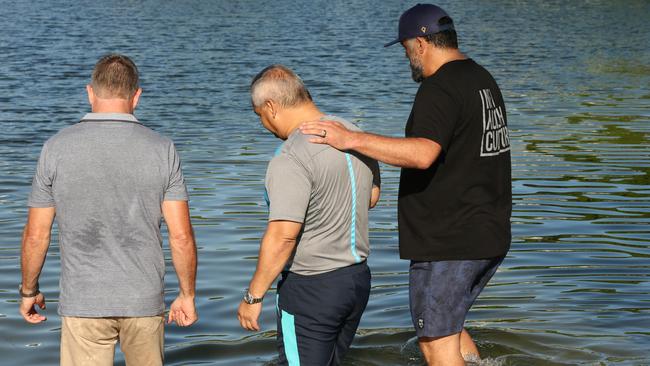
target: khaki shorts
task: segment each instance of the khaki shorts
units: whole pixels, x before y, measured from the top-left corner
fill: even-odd
[[[164,319],[161,315],[150,317],[122,317],[94,318],[62,317],[61,344],[61,366],[113,366],[115,345],[119,340],[121,350],[124,354],[127,366],[159,366],[163,365]]]

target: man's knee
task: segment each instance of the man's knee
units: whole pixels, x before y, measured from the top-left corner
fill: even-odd
[[[460,333],[438,337],[419,337],[418,340],[420,348],[428,365],[464,365],[464,362],[460,352]]]
[[[451,347],[460,347],[460,333],[450,335],[437,337],[419,337],[418,340],[420,344],[433,349],[443,349]]]

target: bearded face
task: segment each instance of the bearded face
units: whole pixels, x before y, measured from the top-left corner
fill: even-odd
[[[424,78],[423,64],[421,58],[416,51],[416,47],[414,40],[409,40],[402,43],[405,49],[406,56],[409,60],[409,64],[411,71],[413,80],[418,83],[422,82]]]
[[[423,73],[424,72],[423,67],[421,60],[416,56],[413,56],[409,57],[409,65],[411,69],[412,77],[413,80],[418,83],[422,82],[424,78]]]

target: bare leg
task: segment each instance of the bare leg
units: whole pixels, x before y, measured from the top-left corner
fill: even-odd
[[[460,351],[464,359],[468,361],[477,362],[480,360],[480,355],[478,349],[475,344],[470,335],[465,329],[463,329],[460,336]]]
[[[465,361],[464,361],[460,351],[460,333],[459,333],[448,336],[434,338],[424,337],[419,337],[419,345],[427,363],[430,366],[465,366]]]

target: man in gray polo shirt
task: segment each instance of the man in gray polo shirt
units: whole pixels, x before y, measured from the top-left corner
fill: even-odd
[[[61,258],[60,294],[58,311],[62,318],[61,365],[113,365],[114,345],[119,341],[128,365],[162,365],[163,355],[164,306],[163,279],[165,268],[160,227],[163,216],[168,228],[172,260],[179,280],[180,292],[170,308],[168,321],[187,327],[197,320],[194,302],[196,267],[196,249],[189,216],[188,199],[179,158],[172,141],[144,126],[132,115],[140,96],[137,67],[128,57],[114,54],[102,57],[96,65],[87,92],[92,111],[79,122],[59,132],[45,143],[34,175],[32,191],[28,201],[29,211],[22,242],[22,275],[20,312],[26,321],[38,324],[46,319],[35,307],[45,308],[44,295],[39,291],[38,280],[50,241],[50,233],[55,214],[58,223]]]
[[[269,164],[266,177],[266,187],[269,203],[269,223],[261,244],[257,268],[237,314],[243,328],[250,330],[259,330],[258,320],[263,296],[284,267],[282,279],[278,285],[278,344],[281,364],[298,365],[338,365],[351,343],[368,300],[370,288],[370,272],[365,262],[369,252],[368,227],[368,209],[374,206],[379,198],[379,171],[377,162],[361,155],[345,153],[324,145],[313,145],[296,128],[304,121],[326,117],[315,105],[300,78],[285,66],[271,65],[254,77],[251,87],[252,104],[264,127],[284,142]],[[341,119],[337,119],[349,128],[358,130],[354,125]]]

